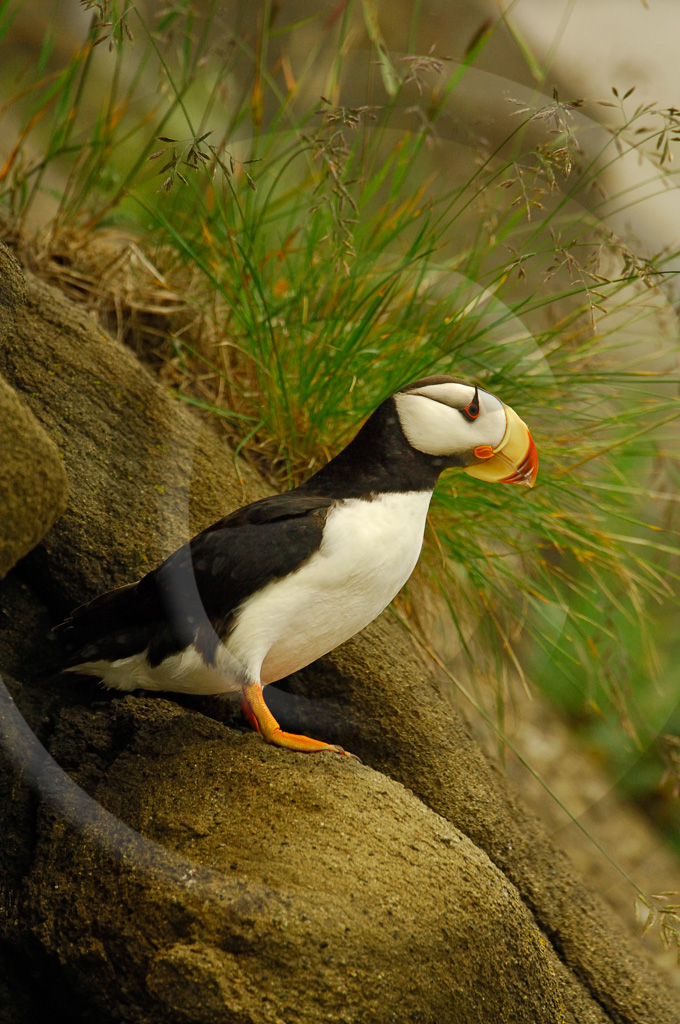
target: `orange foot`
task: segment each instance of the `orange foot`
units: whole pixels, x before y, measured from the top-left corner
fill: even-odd
[[[262,687],[258,682],[243,686],[241,707],[246,718],[253,729],[260,733],[265,741],[271,744],[302,752],[332,751],[360,762],[360,759],[337,745],[331,744],[302,735],[285,732],[281,728],[264,701]]]

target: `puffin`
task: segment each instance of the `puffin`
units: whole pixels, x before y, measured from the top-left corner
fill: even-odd
[[[343,747],[282,730],[263,698],[263,687],[303,668],[359,632],[386,608],[409,578],[420,556],[429,505],[437,481],[443,470],[459,470],[479,480],[533,486],[539,468],[536,447],[527,426],[513,409],[485,389],[452,376],[433,375],[408,384],[380,404],[346,447],[303,484],[287,492],[258,500],[227,515],[196,535],[137,582],[112,590],[75,609],[56,629],[63,649],[62,671],[98,676],[105,686],[128,692],[138,689],[196,694],[237,694],[248,723],[270,744],[302,752],[330,751],[353,758]]]

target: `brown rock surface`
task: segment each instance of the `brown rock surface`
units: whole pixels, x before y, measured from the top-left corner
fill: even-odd
[[[67,505],[68,481],[55,443],[41,427],[17,393],[0,376],[0,578],[41,540]],[[25,288],[20,266],[11,254],[5,249],[0,276],[0,349],[10,347],[17,314],[25,302]]]
[[[69,480],[70,498],[66,511],[47,538],[38,556],[60,598],[71,607],[115,585],[138,578],[191,535],[230,508],[256,496],[258,484],[250,473],[248,495],[235,474],[232,455],[209,428],[180,402],[171,400],[129,351],[102,332],[90,316],[56,289],[27,274],[28,287],[14,296],[12,328],[7,341],[0,349],[0,372],[21,396],[45,431],[58,445]],[[8,249],[0,244],[0,280],[4,278],[5,265],[14,263]]]
[[[57,957],[74,988],[98,1011],[121,1005],[136,1019],[271,1022],[442,1020],[457,1006],[469,1022],[502,1020],[512,1005],[515,1021],[565,1020],[555,957],[515,890],[480,849],[395,782],[365,766],[350,764],[332,755],[283,757],[252,733],[241,733],[160,699],[126,697],[101,710],[70,708],[62,714],[49,746],[58,760],[98,801],[89,803],[81,792],[59,795],[53,772],[42,773],[46,799],[38,818],[37,841],[25,890],[23,924]],[[124,1005],[119,990],[123,978],[126,988]],[[120,821],[137,830],[130,835]]]
[[[0,377],[0,577],[9,571],[19,560],[39,543],[66,506],[68,493],[68,480],[57,448],[13,389]]]

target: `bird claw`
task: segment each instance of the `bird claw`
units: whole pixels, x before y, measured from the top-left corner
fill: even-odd
[[[355,761],[360,764],[362,763],[361,759],[356,755],[346,750],[338,745],[329,745],[330,750],[348,758]]]

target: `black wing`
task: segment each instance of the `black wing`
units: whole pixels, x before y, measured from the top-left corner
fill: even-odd
[[[219,520],[185,544],[139,582],[111,591],[76,609],[57,629],[63,642],[67,667],[93,660],[115,660],[147,650],[151,666],[195,643],[206,661],[213,663],[218,643],[228,635],[236,610],[242,601],[274,579],[281,578],[301,566],[320,546],[325,521],[334,499],[295,492],[259,500]]]

